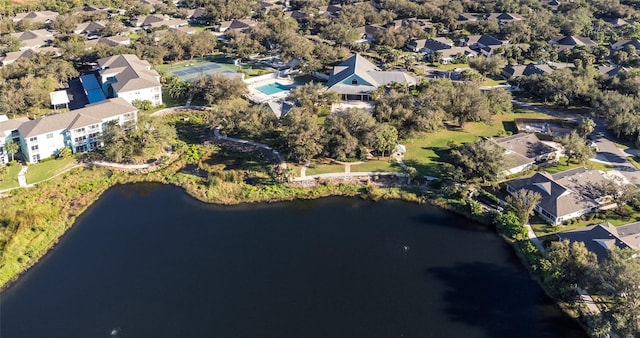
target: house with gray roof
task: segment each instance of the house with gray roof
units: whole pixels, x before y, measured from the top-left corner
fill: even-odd
[[[522,76],[540,75],[552,73],[555,70],[547,64],[536,64],[531,63],[524,65],[512,65],[510,64],[505,66],[502,71],[502,76],[508,79],[515,78]]]
[[[49,31],[45,29],[40,29],[34,30],[12,33],[10,35],[15,38],[21,41],[20,50],[33,49],[42,47],[47,46],[53,42],[54,36],[54,32]]]
[[[354,54],[349,58],[333,68],[327,83],[328,90],[334,91],[340,94],[344,100],[357,100],[368,101],[372,92],[379,87],[393,83],[405,84],[412,86],[416,84],[416,79],[406,73],[399,71],[383,71],[366,59],[358,54]]]
[[[499,24],[500,25],[511,22],[523,20],[523,17],[517,14],[513,13],[510,13],[505,12],[501,13],[490,13],[484,16],[485,20],[497,20]]]
[[[154,106],[162,104],[162,100],[160,76],[151,66],[147,61],[139,59],[136,55],[128,54],[124,54],[103,58],[98,60],[100,80],[102,85],[102,88],[107,97],[117,97],[122,98],[130,103],[136,100],[150,100]]]
[[[634,47],[636,51],[640,50],[640,40],[636,39],[620,39],[611,45],[611,49],[615,51],[623,49],[630,49],[628,48],[632,46]]]
[[[529,177],[525,178],[512,180],[506,183],[508,192],[512,194],[521,189],[530,190],[539,193],[542,198],[535,210],[540,217],[551,224],[555,225],[571,219],[576,218],[588,213],[614,207],[607,197],[598,195],[593,186],[600,183],[607,178],[606,173],[596,170],[591,170],[584,168],[576,168],[551,175],[545,172],[539,172]]]
[[[496,144],[505,150],[505,158],[509,166],[504,175],[506,176],[515,174],[530,169],[534,164],[557,160],[559,155],[559,150],[540,141],[534,133],[521,133],[494,140]]]
[[[88,105],[83,108],[64,113],[46,116],[39,119],[24,121],[17,128],[21,152],[25,160],[30,163],[36,163],[43,159],[57,155],[62,148],[69,147],[74,153],[94,150],[100,146],[99,138],[102,133],[104,125],[111,121],[116,121],[119,125],[124,126],[137,120],[137,108],[121,98],[113,98],[111,99]]]
[[[567,36],[562,37],[558,37],[549,41],[550,44],[557,47],[559,52],[566,49],[571,49],[578,46],[591,47],[597,46],[597,43],[587,37]]]
[[[24,20],[28,20],[37,23],[41,23],[48,24],[52,22],[59,15],[57,12],[49,11],[31,11],[33,12],[17,13],[13,18],[13,22],[18,22]]]
[[[616,247],[620,249],[624,249],[629,248],[635,250],[640,249],[640,222],[637,222],[616,227],[606,221],[605,223],[590,226],[580,229],[566,231],[556,234],[560,240],[569,240],[571,243],[576,242],[580,242],[584,243],[587,249],[595,254],[600,262],[606,259],[610,250]]]
[[[484,56],[490,56],[496,48],[509,44],[509,42],[505,40],[501,40],[491,35],[485,35],[475,35],[467,36],[461,39],[462,46],[467,46],[474,50],[481,52]]]

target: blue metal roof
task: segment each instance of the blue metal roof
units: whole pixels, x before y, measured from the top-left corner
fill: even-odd
[[[106,100],[106,97],[101,88],[101,87],[96,78],[93,74],[86,74],[81,76],[80,77],[80,81],[83,87],[88,99],[89,103],[94,103]]]

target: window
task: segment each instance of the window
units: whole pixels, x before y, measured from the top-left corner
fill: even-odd
[[[357,85],[358,84],[358,80],[357,79],[353,79],[351,82],[352,85]]]
[[[76,151],[79,152],[86,152],[87,150],[87,145],[81,145],[77,147],[76,146]]]
[[[30,139],[29,137],[29,142],[37,142],[37,137],[31,137]]]
[[[95,139],[100,135],[98,134],[100,133],[97,132],[89,134],[89,139]]]
[[[31,147],[31,151],[37,151],[39,150],[39,146],[36,144],[37,145],[32,145]]]
[[[85,136],[76,137],[74,140],[74,143],[78,143],[85,142],[87,138],[86,134]]]
[[[100,125],[96,124],[94,125],[90,125],[88,128],[91,130],[97,129],[99,126]]]
[[[85,132],[85,128],[77,128],[79,129],[75,129],[74,132],[74,133],[81,134],[79,133],[83,133]]]
[[[40,160],[40,155],[38,154],[36,154],[32,156],[32,162],[39,162]]]
[[[47,135],[46,133],[46,138],[48,139],[52,139],[54,135],[52,134],[54,133],[48,133]]]

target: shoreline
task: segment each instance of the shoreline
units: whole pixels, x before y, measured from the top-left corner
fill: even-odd
[[[370,190],[366,184],[347,184],[325,185],[309,188],[290,188],[283,194],[272,194],[243,199],[236,199],[232,201],[213,198],[208,198],[200,189],[201,185],[173,182],[167,179],[167,175],[159,175],[154,172],[138,174],[122,171],[116,173],[110,168],[89,169],[84,167],[77,167],[36,188],[30,189],[19,189],[3,199],[20,198],[24,194],[28,195],[46,193],[46,189],[50,189],[46,184],[61,185],[55,181],[63,179],[77,170],[88,171],[102,171],[106,174],[111,173],[115,179],[83,195],[90,198],[82,203],[72,203],[71,207],[66,209],[66,218],[57,221],[63,223],[51,232],[51,239],[42,244],[26,262],[19,264],[21,266],[14,273],[0,280],[0,292],[9,288],[26,272],[35,265],[56,246],[63,235],[75,225],[77,219],[90,207],[109,189],[121,185],[140,183],[150,183],[167,184],[182,188],[185,194],[203,203],[222,205],[232,205],[262,203],[273,203],[297,200],[309,200],[327,197],[358,197],[375,201],[383,199],[398,199],[410,202],[424,203],[424,200],[412,192],[401,191],[399,187],[394,186],[384,187],[376,187]],[[6,263],[3,256],[1,270],[5,267]],[[157,171],[168,169],[164,168]]]
[[[38,249],[32,257],[9,277],[0,281],[0,292],[9,288],[25,273],[34,266],[56,246],[64,234],[75,225],[78,218],[90,207],[109,189],[120,185],[140,183],[150,183],[169,184],[183,189],[184,193],[202,203],[222,205],[232,205],[262,203],[273,203],[297,200],[308,200],[327,197],[357,197],[374,201],[393,199],[416,203],[425,203],[462,216],[486,226],[492,226],[487,220],[476,217],[454,207],[441,199],[431,199],[414,191],[402,190],[407,187],[400,184],[392,186],[378,187],[365,184],[352,184],[320,185],[309,188],[290,188],[283,184],[275,187],[283,188],[284,193],[267,194],[260,196],[247,196],[243,199],[236,199],[232,201],[221,199],[217,196],[208,197],[202,189],[203,185],[190,182],[177,182],[171,179],[172,174],[176,173],[176,164],[181,168],[181,161],[175,161],[156,171],[139,174],[123,171],[115,171],[110,168],[100,168],[94,169],[82,167],[72,170],[50,181],[38,190],[27,190],[21,189],[16,195],[22,193],[30,194],[39,193],[46,193],[47,185],[54,185],[54,189],[60,185],[57,181],[62,180],[76,170],[80,170],[85,173],[96,173],[106,175],[113,179],[98,186],[84,196],[91,195],[83,204],[72,204],[65,219],[60,221],[64,224],[52,233],[51,239]],[[571,312],[567,304],[561,302],[552,295],[533,272],[532,268],[515,242],[508,239],[496,229],[493,230],[507,243],[513,252],[520,260],[532,279],[539,285],[545,295],[553,300],[556,305],[568,316],[578,322],[586,330],[585,324],[575,312]],[[12,195],[6,199],[16,197]],[[5,263],[0,269],[5,268]],[[45,188],[45,192],[39,190]]]

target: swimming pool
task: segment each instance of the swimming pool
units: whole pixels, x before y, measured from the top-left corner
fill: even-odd
[[[273,95],[282,92],[289,91],[291,88],[288,86],[276,82],[254,88],[257,90],[261,92],[266,95]]]

